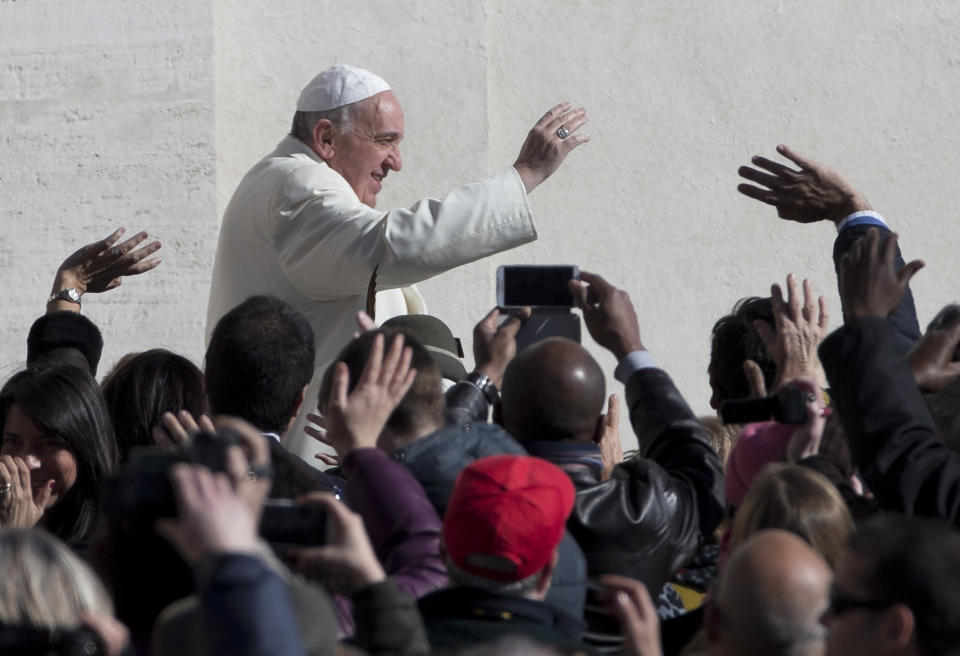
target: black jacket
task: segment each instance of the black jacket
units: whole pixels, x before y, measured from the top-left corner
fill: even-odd
[[[278,440],[268,435],[271,460],[274,472],[269,496],[273,498],[294,499],[307,493],[317,491],[332,492],[342,497],[345,486],[345,479],[324,473],[315,468],[296,455],[287,450]]]
[[[575,505],[567,526],[583,549],[590,576],[611,573],[640,579],[655,597],[670,575],[689,561],[696,552],[702,536],[708,534],[719,524],[725,513],[722,464],[707,440],[705,431],[665,371],[655,368],[644,368],[635,372],[626,383],[626,398],[640,450],[638,455],[614,467],[611,477],[601,483],[597,468],[566,468],[577,489]]]
[[[524,636],[542,643],[581,651],[586,648],[581,644],[579,630],[583,627],[576,618],[545,602],[519,597],[499,594],[468,586],[456,586],[429,594],[418,601],[431,646],[435,650],[479,644],[507,636]]]
[[[839,414],[849,441],[853,460],[882,509],[909,514],[943,518],[956,524],[960,518],[960,454],[950,449],[939,439],[927,404],[915,382],[896,330],[887,319],[880,318],[863,318],[847,324],[830,335],[821,345],[819,353],[830,384],[831,399]]]

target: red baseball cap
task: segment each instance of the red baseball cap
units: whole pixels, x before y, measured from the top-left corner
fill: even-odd
[[[455,565],[470,574],[497,581],[517,581],[532,575],[548,564],[565,531],[566,521],[574,505],[575,492],[572,482],[564,471],[543,459],[525,456],[501,455],[477,460],[462,470],[457,478],[444,520],[443,537],[446,550]]]

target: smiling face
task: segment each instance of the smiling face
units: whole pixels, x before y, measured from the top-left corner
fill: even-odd
[[[7,412],[0,445],[0,455],[22,458],[30,471],[31,485],[35,497],[40,489],[51,480],[55,481],[50,506],[57,499],[62,497],[77,481],[77,462],[72,451],[63,439],[55,435],[49,435],[31,419],[20,411],[18,405],[12,405]]]
[[[385,91],[358,103],[351,113],[351,131],[341,132],[334,128],[329,139],[329,147],[333,154],[324,157],[327,164],[344,177],[356,193],[361,202],[375,208],[377,195],[381,188],[383,179],[391,170],[399,171],[403,165],[398,146],[404,135],[404,115],[399,103],[391,91]]]

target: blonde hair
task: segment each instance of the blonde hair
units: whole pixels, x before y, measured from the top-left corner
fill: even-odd
[[[755,533],[763,529],[777,528],[789,531],[803,539],[834,569],[854,527],[852,518],[842,497],[834,485],[818,472],[803,466],[774,463],[766,466],[752,483],[733,520],[730,545],[733,550]]]
[[[0,623],[38,628],[71,628],[80,624],[82,613],[89,612],[112,615],[113,608],[111,599],[93,570],[60,541],[42,529],[7,529],[0,532]]]

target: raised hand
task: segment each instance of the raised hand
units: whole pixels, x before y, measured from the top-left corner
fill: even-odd
[[[58,498],[52,493],[55,483],[52,479],[48,481],[37,481],[36,491],[32,483],[30,470],[22,458],[5,455],[0,458],[0,528],[29,528],[35,526],[45,512]]]
[[[944,388],[960,376],[960,361],[955,359],[957,349],[960,344],[960,321],[949,328],[929,329],[909,352],[908,359],[918,386],[925,391],[937,391]]]
[[[585,108],[571,110],[570,102],[564,102],[550,109],[533,127],[528,134],[514,165],[522,180],[528,193],[549,177],[560,165],[569,153],[575,148],[589,140],[589,136],[576,133],[588,120]]]
[[[58,268],[53,287],[52,293],[69,288],[75,288],[79,294],[104,292],[121,285],[123,277],[142,274],[158,266],[161,262],[160,258],[146,259],[161,247],[160,241],[154,241],[142,246],[139,245],[148,237],[148,232],[141,232],[119,244],[118,242],[126,229],[119,228],[105,238],[85,245],[66,258]],[[66,306],[58,309],[72,309]],[[55,304],[63,303],[55,300]]]
[[[582,311],[585,323],[592,337],[597,343],[611,351],[620,360],[630,352],[643,349],[636,316],[631,300],[626,292],[615,287],[598,275],[587,272],[581,272],[581,280],[571,280],[569,284],[575,303]]]
[[[214,424],[207,415],[201,415],[198,423],[189,411],[181,410],[176,415],[171,412],[166,412],[161,415],[161,423],[153,427],[151,432],[154,442],[158,446],[184,446],[192,436],[202,431],[215,432]]]
[[[826,421],[827,412],[825,408],[825,403],[820,383],[810,379],[796,378],[784,382],[784,387],[793,387],[799,389],[806,394],[805,413],[805,422],[795,429],[788,444],[786,454],[788,461],[794,463],[798,462],[804,458],[818,454]]]
[[[864,237],[858,240],[840,260],[839,275],[840,294],[846,321],[864,317],[886,317],[896,308],[905,295],[912,276],[924,266],[923,260],[915,260],[906,264],[899,272],[895,270],[894,260],[897,244],[897,234],[890,235],[881,246],[879,234],[876,228],[871,228]]]
[[[507,366],[516,354],[516,336],[523,322],[531,316],[531,308],[525,307],[517,310],[504,322],[498,326],[498,320],[501,314],[499,308],[492,309],[474,328],[473,339],[476,370],[485,375],[499,388],[502,383],[503,374]]]
[[[836,223],[853,212],[872,209],[865,197],[837,172],[802,156],[784,145],[777,145],[777,152],[798,166],[799,171],[761,156],[755,156],[750,160],[754,167],[742,166],[737,170],[740,176],[759,185],[743,184],[738,185],[738,191],[747,196],[776,207],[780,218],[805,223],[827,220]]]
[[[661,656],[660,624],[656,609],[644,584],[634,579],[617,575],[605,575],[600,577],[599,581],[603,588],[600,594],[609,612],[619,620],[624,641],[624,653],[630,656]]]
[[[202,466],[197,465],[177,464],[169,471],[179,514],[176,519],[161,519],[156,521],[156,530],[170,541],[187,563],[194,564],[207,555],[223,553],[259,553],[256,519],[248,507],[233,491],[228,477],[221,473],[214,473]]]
[[[417,372],[410,367],[412,351],[409,347],[404,347],[402,333],[394,337],[388,351],[384,355],[384,334],[377,334],[374,338],[370,353],[359,380],[352,393],[346,394],[349,387],[349,370],[343,362],[336,363],[333,374],[330,396],[326,409],[326,434],[323,440],[334,448],[341,458],[357,448],[375,447],[379,435],[391,414],[412,384]]]
[[[328,544],[320,547],[296,547],[287,551],[286,556],[291,562],[294,569],[322,582],[325,588],[348,595],[367,586],[384,580],[386,576],[367,534],[361,516],[351,511],[330,493],[316,492],[303,497],[298,501],[303,504],[318,505],[325,509],[328,520]]]
[[[785,302],[781,287],[775,283],[771,288],[771,301],[775,328],[760,320],[754,322],[754,327],[777,366],[777,375],[771,393],[777,393],[785,381],[796,378],[810,378],[825,388],[826,379],[816,350],[827,334],[829,316],[825,298],[821,296],[815,299],[812,286],[808,280],[803,280],[803,300],[801,304],[795,275],[791,273],[787,277],[787,298]]]
[[[218,432],[227,432],[237,440],[237,444],[227,448],[225,473],[229,476],[235,492],[251,511],[257,520],[261,517],[264,503],[271,489],[273,472],[270,455],[269,438],[243,419],[221,415],[215,418],[213,422]]]
[[[609,396],[607,414],[600,416],[601,426],[601,431],[598,441],[598,445],[600,449],[602,466],[600,479],[604,481],[609,479],[615,466],[623,461],[623,449],[619,434],[619,399],[615,393]]]

